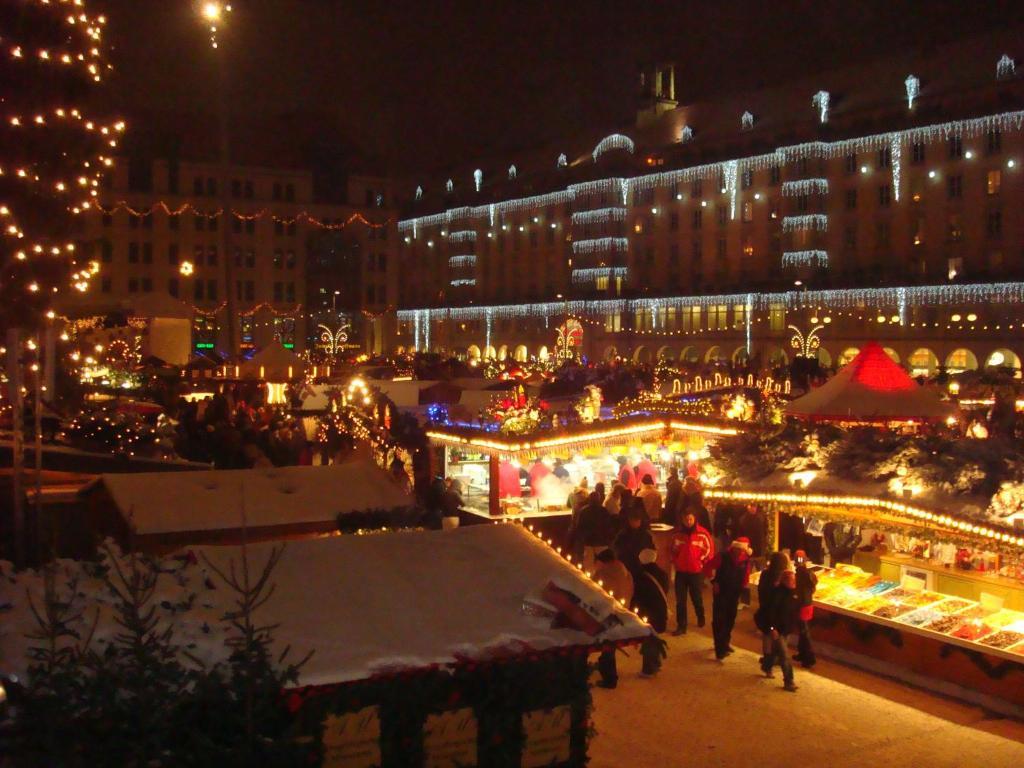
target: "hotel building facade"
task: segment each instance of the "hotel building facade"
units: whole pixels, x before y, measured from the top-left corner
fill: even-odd
[[[593,360],[621,357],[644,363],[662,358],[700,363],[722,360],[782,363],[801,351],[816,354],[826,367],[847,361],[868,339],[881,341],[891,356],[919,375],[999,365],[1020,369],[1024,340],[1024,82],[1008,40],[977,40],[920,57],[912,56],[819,75],[771,89],[686,106],[677,100],[678,73],[672,63],[647,68],[640,77],[640,106],[634,126],[486,164],[471,163],[416,189],[408,214],[398,223],[398,256],[402,270],[395,347],[481,358],[544,358],[555,353],[557,327],[569,316],[580,320],[584,334],[582,352]]]

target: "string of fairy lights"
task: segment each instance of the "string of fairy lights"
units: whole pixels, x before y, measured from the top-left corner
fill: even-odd
[[[60,105],[34,111],[12,105],[16,100],[9,95],[1,100],[10,111],[1,120],[11,136],[0,156],[0,178],[13,190],[13,197],[58,200],[71,214],[79,214],[94,207],[102,174],[113,165],[112,153],[125,126],[123,121],[104,122],[89,116],[78,106]],[[54,67],[56,72],[45,71],[45,85],[78,79],[95,86],[112,67],[104,61],[101,49],[105,16],[89,14],[85,0],[34,0],[25,11],[38,14],[39,28],[49,24],[52,32],[65,38],[60,45],[33,47],[6,34],[0,40],[0,56],[5,50],[10,62],[30,77],[34,74],[28,67]],[[52,278],[48,283],[32,265],[38,259],[48,267],[56,257],[70,264],[70,286],[83,293],[99,270],[98,262],[79,262],[74,242],[57,241],[45,231],[31,231],[22,221],[25,213],[13,199],[0,200],[0,234],[4,256],[3,279],[9,285],[22,285],[27,294],[57,294],[61,288]],[[80,132],[91,146],[82,160],[63,150],[52,132],[72,128]],[[29,160],[15,155],[42,143],[51,156]],[[31,95],[45,97],[45,89],[25,92]],[[29,137],[28,131],[41,133]],[[22,29],[34,29],[28,23]]]
[[[388,227],[391,222],[390,218],[382,222],[373,222],[360,213],[354,213],[343,221],[334,222],[329,219],[316,216],[303,209],[292,216],[283,216],[276,214],[267,207],[253,212],[230,210],[229,215],[240,221],[252,221],[267,219],[286,226],[302,223],[326,230],[342,230],[354,224],[359,224],[376,230]],[[208,220],[220,218],[224,212],[223,207],[212,210],[203,210],[191,203],[185,203],[174,208],[163,201],[156,202],[147,208],[135,208],[126,201],[119,201],[111,205],[96,204],[97,209],[105,215],[112,215],[120,211],[125,211],[132,217],[145,218],[159,212],[169,217],[176,217],[187,214]]]

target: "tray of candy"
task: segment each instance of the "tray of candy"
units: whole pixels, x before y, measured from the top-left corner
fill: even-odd
[[[962,624],[965,620],[959,615],[948,615],[937,619],[925,625],[924,628],[942,634],[947,634],[954,630]]]
[[[949,598],[938,603],[933,606],[934,610],[942,614],[952,614],[957,613],[971,607],[974,603],[969,601],[956,598]]]
[[[1017,611],[1004,609],[984,618],[984,622],[990,627],[997,630],[1005,628],[1021,620],[1021,614]]]
[[[924,607],[904,615],[898,617],[898,621],[912,626],[919,627],[930,623],[940,619],[943,615],[932,607]]]
[[[869,594],[874,595],[878,595],[884,593],[887,598],[892,596],[890,590],[897,585],[895,582],[887,581],[880,581],[864,590]]]
[[[965,622],[950,634],[954,637],[966,640],[977,641],[984,637],[993,633],[993,630],[985,624],[979,619],[972,619]]]
[[[890,619],[894,619],[898,617],[911,612],[915,610],[917,606],[908,604],[894,603],[881,606],[872,612],[872,615],[882,618]]]
[[[850,610],[866,613],[873,613],[879,609],[890,605],[888,601],[879,597],[870,597],[850,605]]]
[[[848,588],[837,591],[824,600],[841,607],[849,607],[856,603],[864,601],[865,597],[864,593],[853,589]]]
[[[1000,649],[1006,649],[1024,641],[1024,634],[1016,632],[1003,630],[987,636],[981,639],[980,644]]]

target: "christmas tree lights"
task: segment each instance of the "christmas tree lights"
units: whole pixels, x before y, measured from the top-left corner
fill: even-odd
[[[86,105],[92,89],[110,68],[101,52],[104,16],[94,15],[82,2],[9,2],[1,9],[5,20],[0,46],[0,94],[0,129],[3,133],[0,152],[0,293],[5,327],[15,327],[36,321],[48,311],[56,293],[69,287],[85,292],[100,266],[73,242],[73,215],[94,208],[102,175],[113,165],[112,156],[126,125],[90,112]]]
[[[819,121],[823,124],[828,121],[828,113],[830,101],[830,95],[828,91],[822,90],[813,95],[812,103],[817,109],[819,113]]]

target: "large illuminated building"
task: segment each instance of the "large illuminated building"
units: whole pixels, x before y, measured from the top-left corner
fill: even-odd
[[[594,359],[782,362],[805,350],[830,366],[850,358],[868,339],[880,340],[890,354],[917,374],[1003,364],[1019,369],[1024,342],[1024,64],[1018,64],[1020,35],[994,36],[933,52],[820,74],[781,87],[683,105],[680,71],[671,64],[649,67],[641,75],[641,102],[635,125],[490,163],[469,163],[446,177],[420,183],[409,213],[399,223],[401,283],[397,346],[482,358],[542,358],[555,353],[556,329],[568,315],[584,324],[583,353]]]
[[[169,315],[191,320],[190,350],[245,354],[276,340],[298,352],[321,342],[322,326],[331,329],[333,338],[344,325],[343,337],[369,351],[381,351],[385,347],[386,310],[396,304],[396,219],[390,182],[373,177],[348,177],[346,202],[318,200],[310,170],[232,165],[226,177],[217,163],[125,158],[116,163],[92,209],[84,214],[81,239],[91,258],[99,262],[99,273],[88,292],[69,298],[61,311],[76,319],[101,316],[109,324],[121,316],[146,320]]]

